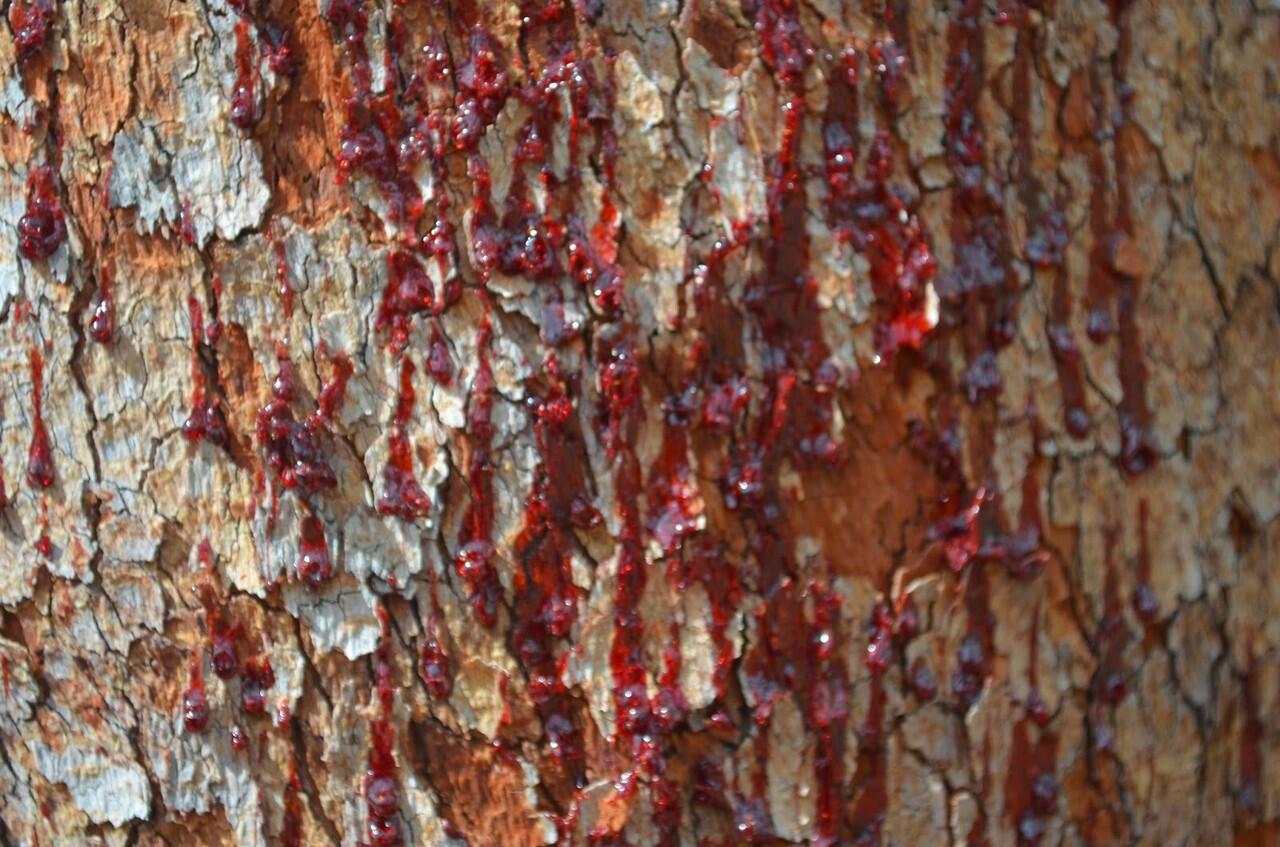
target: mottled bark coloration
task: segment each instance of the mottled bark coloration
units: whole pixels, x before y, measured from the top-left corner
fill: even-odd
[[[0,233],[0,844],[471,845],[1276,845],[1280,835],[1280,316],[1280,6],[1224,0],[215,0],[11,0],[0,33],[3,217]]]

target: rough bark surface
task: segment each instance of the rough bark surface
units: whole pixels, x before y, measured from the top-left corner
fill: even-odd
[[[0,183],[0,666],[0,844],[864,844],[1280,844],[1280,116],[1280,5],[1264,0],[555,0],[487,3],[470,0],[9,0],[0,34]]]

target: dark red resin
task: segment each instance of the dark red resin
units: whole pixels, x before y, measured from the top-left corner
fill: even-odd
[[[51,27],[56,14],[56,7],[53,0],[15,0],[9,8],[9,22],[13,35],[16,53],[20,62],[25,62],[38,54],[48,40]]]
[[[429,498],[418,484],[414,468],[414,457],[407,430],[412,419],[415,393],[412,383],[414,367],[406,356],[401,362],[399,391],[393,421],[393,427],[389,436],[387,464],[383,472],[383,494],[377,504],[377,510],[383,515],[394,515],[406,521],[412,521],[428,513],[431,505]]]
[[[492,626],[496,621],[498,605],[502,598],[502,590],[494,563],[493,521],[494,509],[492,484],[493,466],[490,451],[493,434],[492,419],[494,380],[489,361],[489,342],[492,331],[487,313],[476,335],[478,367],[470,388],[467,412],[467,432],[470,438],[470,457],[467,464],[467,475],[471,499],[463,516],[455,559],[455,569],[467,592],[467,599],[478,619],[484,626]]]
[[[212,669],[219,678],[226,680],[235,677],[239,671],[238,642],[241,636],[240,628],[231,626],[227,622],[224,610],[211,583],[206,581],[201,583],[198,590],[205,615],[205,625]]]
[[[861,68],[869,69],[880,94],[875,119],[896,114],[910,64],[904,3],[884,9],[891,35],[837,55],[818,55],[799,0],[748,0],[743,5],[777,85],[780,145],[765,161],[766,215],[705,238],[683,288],[678,328],[688,361],[661,361],[659,345],[638,335],[618,248],[625,233],[616,201],[613,58],[583,37],[580,24],[599,13],[592,3],[523,3],[518,55],[509,55],[472,8],[458,9],[420,54],[400,56],[411,15],[389,6],[385,91],[375,94],[366,40],[370,14],[363,0],[327,0],[322,14],[345,44],[351,75],[337,160],[341,179],[368,179],[382,196],[378,212],[397,229],[387,251],[387,282],[374,320],[401,372],[378,511],[410,522],[428,514],[431,502],[416,480],[411,439],[416,362],[441,386],[460,380],[438,317],[464,297],[483,306],[461,453],[468,498],[453,559],[456,582],[480,624],[492,626],[509,599],[511,641],[552,761],[578,789],[588,780],[583,703],[564,678],[583,599],[571,573],[580,538],[605,522],[592,503],[580,419],[604,448],[617,509],[611,517],[613,608],[610,660],[616,733],[608,742],[627,769],[614,781],[620,795],[646,787],[660,844],[680,842],[684,780],[692,783],[694,803],[732,818],[740,844],[772,837],[767,794],[768,723],[779,700],[793,696],[815,741],[816,844],[879,843],[888,800],[886,734],[893,725],[885,677],[896,666],[922,702],[937,698],[939,682],[923,657],[906,666],[906,646],[922,626],[909,595],[875,607],[866,635],[871,701],[858,729],[857,771],[843,773],[850,687],[837,647],[847,639],[841,603],[824,563],[796,561],[783,480],[795,468],[821,475],[844,459],[834,434],[835,398],[847,380],[826,344],[805,219],[809,197],[801,159],[813,66],[828,82],[828,105],[820,120],[829,229],[868,260],[878,360],[931,361],[938,384],[968,399],[971,409],[942,408],[937,420],[912,432],[941,484],[930,538],[960,584],[967,623],[949,680],[956,705],[967,709],[985,690],[997,658],[988,591],[991,578],[1031,579],[1043,569],[1039,452],[1030,455],[1017,527],[1006,530],[992,482],[994,398],[1002,391],[998,351],[1013,340],[1018,290],[1001,191],[988,159],[979,106],[986,84],[981,2],[962,2],[949,29],[946,120],[954,263],[940,275],[908,180],[894,181],[895,127],[882,125],[864,145],[857,93]],[[498,275],[522,277],[538,298],[538,336],[555,351],[528,382],[538,456],[514,553],[511,597],[505,596],[496,561],[494,400],[488,284]],[[645,619],[656,569],[650,551],[662,558],[673,593],[701,584],[709,597],[717,701],[700,717],[709,732],[731,738],[753,733],[759,762],[729,787],[719,751],[705,754],[692,775],[669,773],[666,755],[693,721],[681,691],[680,626]],[[389,716],[393,697],[385,611],[376,663],[381,716],[374,721],[364,792],[372,844],[400,844],[399,789]],[[1022,101],[1014,105],[1015,164],[1028,219],[1027,261],[1065,283],[1066,220],[1030,175],[1030,118]],[[433,700],[445,701],[454,690],[448,640],[433,578],[416,668]],[[1089,428],[1068,321],[1071,303],[1056,298],[1050,331],[1069,431],[1080,436]],[[1057,802],[1055,768],[1037,751],[1028,791],[1007,793],[1022,843],[1036,843]],[[521,101],[509,189],[498,201],[479,143],[512,97]],[[472,186],[467,251],[458,251],[448,192],[433,190],[429,209],[418,182],[426,165],[437,189],[465,164]],[[276,393],[274,468],[293,467],[295,381],[282,363]],[[736,548],[700,529],[703,485],[715,485],[744,532]],[[1014,744],[1041,750],[1052,718],[1032,684]],[[759,598],[738,665],[728,627],[746,593]],[[730,444],[716,480],[701,479],[696,459],[713,440]],[[602,193],[595,221],[580,211],[581,171],[593,168]],[[577,798],[548,812],[564,838],[576,829]],[[1012,85],[1029,85],[1029,45],[1019,30]],[[563,174],[550,150],[567,123],[569,168]],[[658,457],[643,467],[633,445],[661,434]],[[621,843],[623,835],[601,825],[588,834],[592,844]],[[928,300],[934,280],[943,300],[941,333]],[[973,444],[962,460],[958,434],[973,423]],[[651,408],[661,405],[661,432],[646,431]],[[704,195],[717,199],[707,163]],[[671,634],[653,651],[655,626]],[[471,258],[467,289],[458,275]]]
[[[332,574],[328,545],[325,536],[323,523],[314,515],[306,515],[302,520],[300,534],[298,555],[295,564],[295,569],[298,576],[309,589],[318,589],[331,578]]]
[[[447,653],[444,646],[443,615],[435,598],[435,582],[433,578],[432,583],[432,610],[426,625],[426,633],[420,650],[419,663],[419,671],[430,695],[438,701],[446,701],[450,695],[453,687],[453,677]]]
[[[828,222],[835,236],[863,254],[870,265],[870,279],[879,314],[875,329],[876,356],[889,361],[900,349],[920,349],[934,327],[927,311],[927,288],[938,270],[921,225],[889,181],[892,165],[890,134],[878,131],[867,155],[863,179],[857,180],[854,171],[859,139],[859,105],[857,93],[859,54],[851,50],[833,58],[827,107],[823,117],[823,138],[826,160]],[[894,55],[871,56],[877,67],[895,67],[906,59],[894,47]],[[896,97],[896,83],[889,83]]]
[[[388,255],[386,263],[388,279],[376,319],[376,328],[390,331],[390,348],[395,352],[402,352],[407,343],[412,317],[416,314],[434,315],[439,311],[434,288],[426,270],[415,256],[406,252],[394,251]]]
[[[230,107],[230,117],[232,122],[242,130],[249,130],[256,123],[258,116],[257,87],[257,59],[255,47],[250,34],[250,23],[242,19],[236,23],[235,29],[236,43],[235,58],[236,72]]]
[[[1148,625],[1155,623],[1160,615],[1159,601],[1151,584],[1152,574],[1152,566],[1148,534],[1149,512],[1147,502],[1144,498],[1139,505],[1139,548],[1137,566],[1137,584],[1133,590],[1132,607],[1139,620]]]
[[[376,694],[380,707],[380,715],[371,722],[371,742],[363,790],[366,803],[368,847],[395,847],[403,842],[398,806],[399,784],[397,766],[393,750],[394,730],[390,719],[395,691],[390,660],[390,638],[388,617],[385,608],[378,607],[383,633],[375,655]]]
[[[267,233],[268,240],[272,248],[277,285],[277,288],[286,319],[291,317],[293,312],[294,290],[289,276],[285,241],[280,235],[269,229]]]
[[[29,445],[26,469],[26,479],[29,487],[36,490],[51,488],[55,478],[55,472],[51,440],[43,418],[43,385],[44,363],[43,355],[38,348],[32,347],[29,354],[30,367],[32,382],[32,403],[31,440]]]
[[[1065,253],[1071,239],[1065,214],[1048,197],[1034,170],[1035,142],[1031,117],[1034,34],[1029,27],[1019,29],[1015,46],[1013,70],[1013,93],[1016,154],[1014,165],[1018,180],[1018,189],[1027,219],[1026,257],[1038,274],[1051,275],[1053,282],[1050,304],[1050,321],[1047,328],[1049,347],[1055,361],[1062,400],[1062,419],[1067,432],[1074,437],[1081,438],[1088,434],[1092,424],[1086,403],[1083,373],[1079,350],[1071,326],[1073,307],[1070,280],[1065,268]]]
[[[297,768],[296,754],[291,752],[289,775],[284,789],[282,822],[279,839],[283,847],[299,847],[302,843],[302,818],[301,785]]]
[[[1257,821],[1264,813],[1264,789],[1266,785],[1263,754],[1265,731],[1263,718],[1259,708],[1260,695],[1258,683],[1259,667],[1257,658],[1251,646],[1247,665],[1244,669],[1241,700],[1242,724],[1239,736],[1237,785],[1235,803],[1237,820],[1247,824]]]
[[[985,35],[981,23],[983,9],[980,0],[962,0],[956,16],[949,22],[947,35],[948,53],[945,80],[947,159],[956,184],[952,187],[950,220],[953,266],[939,278],[939,293],[957,328],[967,363],[961,383],[971,405],[994,398],[1003,388],[995,354],[1012,341],[1015,329],[1013,323],[1018,292],[1017,280],[1012,267],[1012,251],[1008,240],[1003,199],[988,167],[985,132],[978,107],[985,84]]]
[[[319,589],[333,576],[333,569],[323,523],[316,512],[315,499],[338,487],[338,480],[328,457],[332,439],[329,427],[340,412],[354,368],[349,358],[341,352],[331,356],[332,370],[330,378],[321,386],[316,410],[299,422],[294,416],[293,407],[300,397],[296,374],[284,342],[277,342],[277,374],[272,383],[273,400],[258,410],[257,439],[265,454],[265,464],[282,490],[292,492],[302,500],[297,557],[294,566],[295,575],[310,589]],[[277,503],[273,489],[271,520],[275,519]]]
[[[543,397],[533,402],[534,430],[541,460],[525,504],[522,528],[514,549],[523,567],[517,571],[514,588],[514,639],[517,655],[529,674],[530,691],[552,757],[580,783],[584,776],[581,732],[577,723],[575,698],[563,681],[565,653],[557,643],[570,638],[578,616],[579,590],[572,582],[573,530],[595,527],[602,518],[584,495],[584,452],[573,414],[574,408],[561,374],[558,361],[553,355],[546,367],[548,386]]]
[[[57,195],[52,168],[46,164],[31,169],[27,178],[26,188],[27,194],[25,211],[18,223],[19,253],[32,261],[47,259],[54,253],[66,238],[67,231],[60,199]]]
[[[1097,140],[1090,152],[1091,181],[1090,224],[1092,243],[1086,298],[1089,337],[1097,344],[1106,341],[1113,333],[1117,334],[1117,368],[1123,394],[1117,410],[1120,428],[1119,464],[1128,475],[1142,474],[1158,459],[1150,430],[1151,418],[1145,393],[1146,371],[1136,313],[1138,279],[1120,260],[1120,250],[1133,242],[1135,230],[1125,138],[1133,90],[1124,76],[1133,51],[1124,3],[1111,4],[1111,19],[1119,34],[1117,47],[1111,61],[1111,86],[1115,99],[1114,109],[1106,107],[1102,77],[1095,67],[1089,75],[1090,127]],[[1111,160],[1113,177],[1109,177],[1102,139],[1111,137]]]
[[[433,327],[430,340],[428,357],[426,363],[427,371],[436,382],[445,386],[451,385],[453,380],[454,365],[446,343],[438,327]]]
[[[273,400],[257,412],[257,438],[266,455],[266,463],[278,484],[285,490],[294,490],[302,497],[313,497],[335,489],[337,478],[328,460],[327,452],[330,436],[326,424],[329,413],[323,410],[297,422],[291,409],[298,395],[295,373],[286,348],[281,343],[277,348],[277,375],[272,384]],[[345,387],[349,364],[335,364],[335,382],[332,391],[339,396],[329,401],[335,413]]]
[[[224,415],[217,398],[209,394],[206,384],[206,377],[200,351],[207,332],[200,303],[195,297],[188,297],[189,319],[192,337],[192,378],[191,411],[181,427],[185,438],[193,443],[203,440],[217,446],[226,446],[229,438]]]
[[[241,704],[244,711],[250,714],[263,714],[265,711],[267,691],[275,684],[275,674],[267,656],[255,656],[246,660],[241,678]]]
[[[1099,655],[1099,664],[1094,676],[1093,687],[1094,702],[1111,706],[1118,705],[1127,695],[1126,669],[1123,654],[1131,638],[1131,634],[1124,620],[1123,606],[1119,591],[1119,577],[1115,561],[1115,547],[1118,542],[1118,530],[1111,529],[1107,532],[1105,561],[1104,602],[1103,614],[1096,631],[1095,638]]]

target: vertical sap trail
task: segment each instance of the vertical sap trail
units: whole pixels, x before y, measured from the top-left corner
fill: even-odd
[[[1087,73],[1089,102],[1089,128],[1093,141],[1088,150],[1090,177],[1089,222],[1091,241],[1089,268],[1085,294],[1085,306],[1087,310],[1087,334],[1094,343],[1105,342],[1115,331],[1114,315],[1115,277],[1111,261],[1115,245],[1115,213],[1112,208],[1109,187],[1115,176],[1109,165],[1102,142],[1106,132],[1105,121],[1108,113],[1102,77],[1097,67],[1090,67]]]
[[[1126,473],[1137,476],[1158,460],[1150,431],[1151,415],[1146,398],[1146,371],[1137,316],[1139,288],[1145,265],[1136,239],[1130,172],[1129,117],[1135,92],[1126,77],[1132,49],[1126,13],[1128,4],[1119,0],[1111,4],[1111,17],[1120,37],[1110,64],[1112,102],[1108,104],[1102,71],[1095,65],[1089,69],[1090,125],[1095,141],[1090,150],[1091,194],[1089,216],[1092,243],[1086,297],[1088,336],[1097,344],[1117,335],[1116,357],[1122,395],[1118,410],[1120,437],[1118,463]],[[1107,159],[1103,141],[1111,138],[1111,159]]]
[[[1108,712],[1121,704],[1128,694],[1128,670],[1123,654],[1131,639],[1131,634],[1124,619],[1124,606],[1120,594],[1118,566],[1116,560],[1116,548],[1119,542],[1119,528],[1112,526],[1105,531],[1105,568],[1102,615],[1093,634],[1093,644],[1097,665],[1091,682],[1089,719],[1094,738],[1094,747],[1098,752],[1109,753],[1114,749],[1114,731],[1107,717]]]
[[[1150,512],[1147,499],[1139,500],[1138,513],[1139,542],[1138,559],[1136,565],[1136,583],[1131,596],[1131,606],[1140,621],[1147,625],[1153,624],[1160,618],[1160,603],[1152,584],[1153,568],[1150,547],[1149,534]]]
[[[1240,733],[1237,757],[1238,788],[1236,793],[1235,814],[1237,831],[1246,830],[1259,819],[1263,812],[1265,777],[1263,748],[1265,732],[1263,719],[1259,707],[1261,696],[1259,689],[1260,668],[1254,646],[1250,645],[1247,665],[1244,670],[1240,705],[1242,728]]]
[[[534,427],[540,462],[534,473],[534,483],[525,501],[522,529],[513,546],[520,563],[514,579],[514,650],[529,676],[530,691],[552,757],[579,788],[585,783],[581,728],[578,724],[578,704],[564,680],[567,655],[556,645],[570,638],[578,620],[579,590],[572,581],[573,530],[598,526],[603,518],[585,495],[581,437],[574,425],[574,407],[556,355],[552,354],[545,366],[546,387],[534,407]]]
[[[485,300],[485,315],[476,334],[476,353],[477,369],[471,384],[466,415],[467,431],[470,437],[467,473],[470,499],[463,515],[455,561],[455,569],[467,592],[467,599],[478,621],[486,627],[493,627],[497,620],[498,608],[502,598],[502,588],[496,571],[493,533],[495,514],[493,479],[495,466],[492,453],[495,382],[489,358],[492,328],[487,297]]]
[[[383,470],[382,494],[377,503],[379,514],[396,516],[405,521],[411,521],[428,513],[431,505],[429,497],[419,485],[414,468],[414,455],[408,431],[413,415],[416,393],[412,385],[414,366],[406,355],[401,361],[399,376],[399,387],[388,445],[387,463]]]
[[[1112,0],[1112,17],[1119,34],[1116,52],[1112,59],[1112,85],[1116,100],[1113,148],[1117,206],[1115,220],[1116,234],[1111,245],[1110,263],[1116,276],[1116,306],[1119,343],[1117,363],[1123,392],[1119,409],[1121,439],[1119,464],[1131,475],[1141,474],[1158,460],[1151,433],[1152,418],[1146,395],[1146,367],[1137,315],[1143,263],[1139,261],[1136,267],[1131,254],[1139,250],[1136,239],[1131,180],[1130,146],[1125,141],[1131,135],[1130,116],[1135,92],[1127,77],[1127,69],[1132,57],[1132,39],[1127,12],[1130,7],[1128,0]]]
[[[958,320],[966,364],[961,383],[970,405],[997,396],[1003,387],[995,355],[1013,340],[1018,284],[1011,264],[1003,197],[993,185],[987,162],[986,134],[981,115],[986,76],[982,3],[977,0],[963,0],[956,18],[948,24],[948,55],[945,79],[947,158],[954,180],[950,210],[951,268],[941,275],[939,285],[944,306],[951,312],[953,322]]]
[[[202,304],[193,296],[188,296],[188,311],[192,346],[191,357],[191,409],[182,426],[182,433],[192,444],[204,440],[215,446],[224,447],[229,442],[225,416],[218,398],[209,391],[205,371],[200,352],[202,347],[208,343],[208,327],[205,322]]]
[[[378,646],[375,652],[375,698],[377,702],[377,716],[370,721],[370,745],[363,791],[366,809],[366,833],[369,841],[367,846],[362,840],[359,847],[396,847],[404,842],[399,811],[399,798],[400,786],[394,748],[394,727],[392,723],[392,713],[396,690],[391,662],[391,639],[389,613],[381,604],[377,609],[382,631]]]
[[[1073,308],[1070,277],[1065,267],[1065,252],[1070,240],[1066,217],[1036,175],[1034,128],[1031,115],[1033,62],[1036,31],[1026,20],[1019,22],[1014,55],[1012,93],[1015,148],[1015,172],[1027,227],[1026,258],[1038,274],[1052,277],[1052,284],[1047,333],[1056,368],[1062,405],[1062,422],[1071,435],[1080,438],[1087,434],[1091,425],[1087,404],[1080,352],[1072,328]]]
[[[45,491],[51,487],[55,479],[55,469],[52,444],[45,421],[43,404],[44,390],[44,355],[38,347],[33,346],[29,352],[29,360],[32,390],[31,438],[29,443],[25,476],[28,485],[32,490]]]
[[[1028,630],[1030,643],[1027,690],[1023,716],[1013,724],[1008,772],[1005,779],[1003,818],[1016,834],[1019,845],[1037,845],[1043,842],[1047,819],[1056,814],[1059,789],[1057,770],[1058,735],[1046,729],[1052,718],[1040,696],[1038,663],[1041,610],[1037,602]]]

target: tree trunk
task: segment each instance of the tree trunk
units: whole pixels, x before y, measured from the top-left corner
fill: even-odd
[[[1280,844],[1280,522],[1280,108],[1280,6],[1236,0],[614,0],[189,0],[10,0],[1,35],[3,168],[0,606],[0,844],[1181,845]]]

